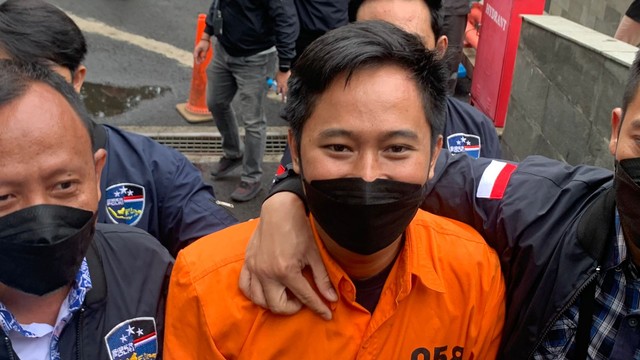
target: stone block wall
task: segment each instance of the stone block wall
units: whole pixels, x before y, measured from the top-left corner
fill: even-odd
[[[638,49],[561,17],[543,16],[524,16],[507,118],[502,137],[503,152],[506,158],[520,160],[530,154],[538,154],[565,161],[574,165],[583,163],[612,168],[613,162],[608,150],[610,131],[611,110],[620,105],[629,67]]]
[[[546,0],[545,9],[550,15],[555,15],[560,16],[607,35],[612,36],[614,35],[622,15],[624,15],[632,0]]]

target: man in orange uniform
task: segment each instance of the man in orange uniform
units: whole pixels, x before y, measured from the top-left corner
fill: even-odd
[[[473,229],[461,223],[418,210],[442,143],[444,120],[446,72],[435,54],[424,49],[420,39],[387,23],[375,21],[352,24],[330,32],[313,43],[300,59],[289,83],[289,98],[284,114],[290,125],[289,139],[294,167],[303,179],[314,237],[332,283],[338,292],[337,301],[329,304],[334,319],[326,321],[306,308],[291,317],[283,317],[256,306],[243,296],[237,285],[247,243],[259,221],[254,220],[209,235],[180,252],[172,276],[166,313],[165,358],[170,359],[285,359],[308,358],[347,359],[491,359],[496,356],[504,318],[504,286],[497,255]]]

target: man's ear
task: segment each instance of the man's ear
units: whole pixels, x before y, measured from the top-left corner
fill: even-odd
[[[438,53],[441,58],[444,57],[448,47],[448,39],[446,35],[442,35],[444,36],[441,36],[437,39],[435,47],[435,51]]]
[[[622,112],[621,108],[617,107],[612,110],[611,123],[611,136],[609,146],[610,152],[614,157],[616,153],[619,134],[620,127],[622,122]]]
[[[436,142],[435,149],[433,152],[430,164],[428,179],[429,180],[434,177],[435,172],[435,168],[438,157],[442,149],[443,141],[443,136],[439,135],[437,140]]]
[[[96,181],[97,185],[98,199],[102,198],[101,197],[101,181],[102,171],[105,165],[106,161],[107,154],[106,150],[101,148],[97,150],[94,154],[94,161]]]
[[[72,84],[75,90],[75,91],[79,93],[84,82],[86,75],[86,70],[87,70],[85,66],[81,64],[78,67],[73,73]]]
[[[298,151],[298,145],[295,139],[295,137],[292,130],[290,128],[288,131],[288,143],[291,156],[292,163],[294,171],[298,174],[300,174],[300,157]]]

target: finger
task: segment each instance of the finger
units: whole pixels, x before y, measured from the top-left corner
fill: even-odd
[[[241,270],[239,279],[238,284],[239,287],[244,296],[251,300],[251,288],[250,284],[251,280],[251,276],[250,272],[246,269],[246,265],[243,264]]]
[[[330,280],[329,276],[323,263],[317,248],[313,247],[313,251],[312,249],[307,256],[307,262],[312,272],[314,281],[318,289],[324,298],[331,302],[334,302],[338,300],[337,294]]]
[[[277,314],[287,315],[291,315],[299,311],[302,307],[302,303],[295,298],[288,295],[285,287],[278,282],[268,280],[264,280],[262,285],[264,291],[263,293],[266,300],[267,306],[268,309]]]
[[[261,284],[256,277],[249,274],[250,295],[249,297],[252,302],[257,305],[264,308],[268,308],[268,305],[264,296],[264,292]]]
[[[313,289],[305,277],[300,273],[293,275],[286,279],[285,284],[291,293],[303,304],[326,320],[330,320],[332,317],[331,309],[322,301],[320,297]]]

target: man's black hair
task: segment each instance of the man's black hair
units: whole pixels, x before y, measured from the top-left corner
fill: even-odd
[[[637,94],[640,86],[640,51],[637,51],[635,59],[630,68],[630,72],[625,88],[622,101],[622,116],[623,118],[631,102],[633,101]]]
[[[32,63],[28,63],[12,60],[0,60],[0,108],[7,106],[25,95],[34,83],[41,83],[50,86],[66,100],[80,119],[83,125],[87,130],[90,137],[93,149],[94,143],[95,124],[88,113],[80,97],[75,91],[73,87],[60,75],[50,70],[48,66]],[[46,104],[43,104],[43,109],[46,109]]]
[[[85,38],[78,27],[62,10],[42,0],[8,0],[0,4],[0,52],[13,59],[24,62],[40,62],[44,64],[48,62],[68,68],[71,72],[75,72],[84,60],[87,50]]]
[[[423,0],[430,12],[431,28],[434,34],[436,42],[438,38],[443,35],[442,25],[443,21],[442,6],[442,0]],[[349,19],[350,22],[355,22],[357,19],[357,13],[362,4],[368,0],[350,0],[348,9]]]
[[[331,31],[314,41],[305,51],[299,59],[289,81],[288,101],[283,110],[283,118],[288,121],[299,147],[303,126],[312,113],[318,98],[338,76],[345,74],[347,83],[353,73],[360,69],[388,65],[398,66],[406,70],[414,81],[422,98],[424,113],[431,130],[431,147],[435,149],[437,137],[442,134],[445,122],[446,69],[436,53],[426,49],[418,36],[408,33],[389,23],[382,21],[364,21],[350,24]]]

